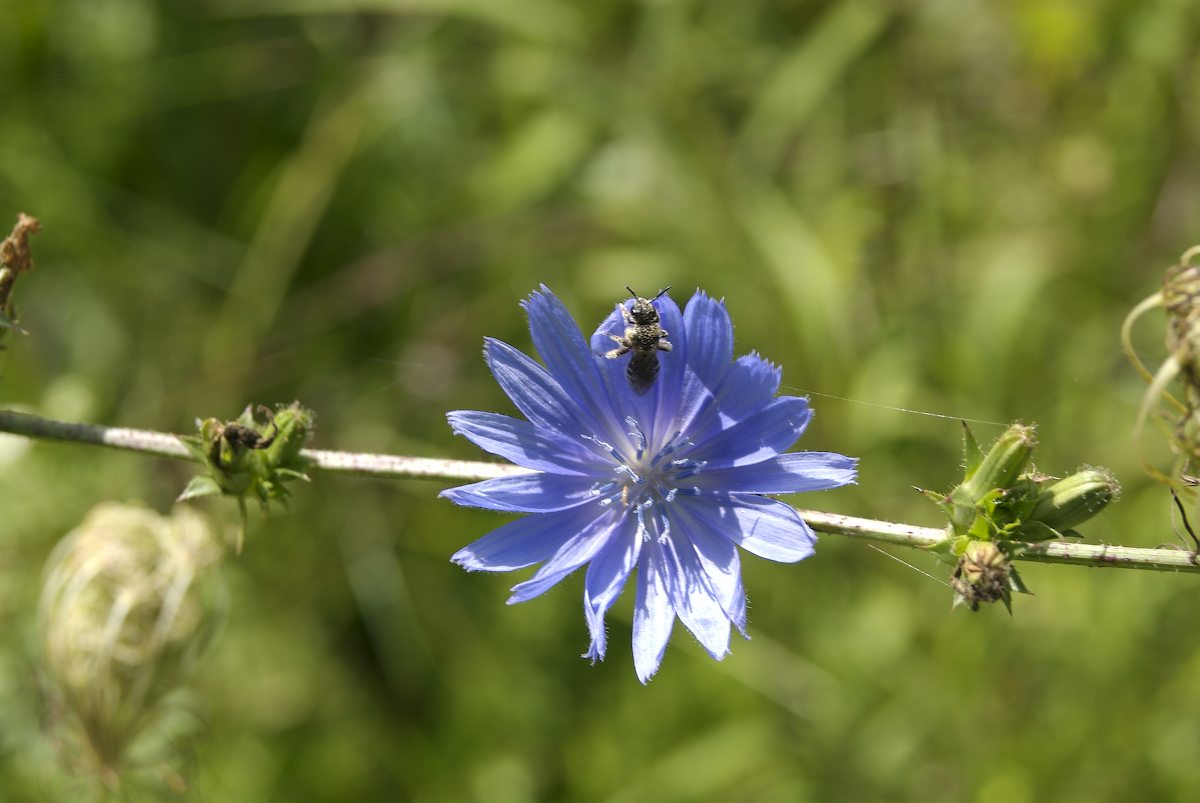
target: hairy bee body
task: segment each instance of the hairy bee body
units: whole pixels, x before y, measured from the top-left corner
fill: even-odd
[[[619,346],[603,355],[609,359],[616,359],[627,353],[631,354],[626,370],[626,376],[636,395],[643,395],[650,390],[659,372],[658,351],[671,351],[672,345],[667,339],[668,333],[661,328],[659,315],[652,302],[666,293],[671,287],[664,288],[653,300],[640,297],[630,288],[626,286],[635,301],[630,308],[621,307],[626,326],[622,336],[608,335]]]

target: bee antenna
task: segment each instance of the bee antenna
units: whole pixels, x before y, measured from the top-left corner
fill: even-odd
[[[633,291],[627,284],[626,288],[630,293],[632,297],[636,300],[638,297],[635,291]]]
[[[661,289],[659,293],[657,294],[656,299],[661,297],[668,292],[671,288],[671,286],[668,286],[662,289]]]

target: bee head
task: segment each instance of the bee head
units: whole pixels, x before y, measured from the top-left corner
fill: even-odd
[[[659,322],[659,315],[652,302],[666,293],[671,287],[664,288],[652,299],[640,298],[628,285],[626,288],[634,299],[634,303],[630,310],[630,317],[636,324],[643,325],[655,324]]]

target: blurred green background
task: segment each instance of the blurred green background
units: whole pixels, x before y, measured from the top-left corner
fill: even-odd
[[[1091,540],[1146,546],[1175,542],[1168,492],[1145,479],[1129,444],[1143,385],[1118,352],[1120,320],[1200,234],[1200,8],[1188,0],[884,1],[541,0],[30,0],[6,6],[0,32],[0,228],[24,210],[44,222],[34,245],[38,268],[16,287],[27,338],[11,338],[1,362],[3,404],[65,419],[188,432],[197,416],[234,417],[245,404],[301,401],[318,411],[317,447],[476,459],[483,456],[444,425],[448,408],[511,410],[479,356],[485,334],[530,348],[518,299],[546,281],[590,331],[629,284],[645,293],[670,284],[681,301],[697,286],[727,300],[742,353],[754,349],[783,365],[785,386],[864,402],[813,396],[817,416],[800,446],[861,456],[860,486],[792,499],[797,505],[936,526],[939,514],[910,487],[948,488],[959,472],[959,424],[887,408],[1041,425],[1040,469],[1060,475],[1083,463],[1109,465],[1127,487],[1123,499],[1085,530]],[[1000,801],[1200,800],[1200,647],[1194,634],[1200,578],[1032,565],[1022,571],[1035,593],[1005,611],[951,612],[949,589],[862,544],[825,536],[816,557],[796,567],[746,560],[752,637],[717,664],[678,625],[660,674],[643,689],[631,668],[628,592],[616,608],[606,663],[588,665],[579,576],[528,605],[503,605],[514,576],[469,575],[448,562],[449,554],[507,519],[436,500],[439,484],[319,476],[287,512],[252,517],[245,554],[225,562],[229,612],[183,703],[204,727],[177,750],[188,784],[182,798],[211,801]],[[113,451],[0,439],[0,800],[83,800],[55,757],[55,725],[45,714],[35,611],[41,568],[54,543],[101,500],[139,500],[166,512],[190,473],[186,466]],[[1160,313],[1137,329],[1148,362],[1163,358]],[[901,556],[941,578],[947,570],[925,555]],[[234,511],[218,500],[203,507],[228,525]]]

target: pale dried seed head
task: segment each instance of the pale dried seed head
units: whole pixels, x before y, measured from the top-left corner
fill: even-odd
[[[58,545],[49,559],[39,608],[45,666],[53,692],[66,715],[62,725],[77,728],[87,755],[80,758],[85,767],[102,775],[119,774],[122,758],[138,735],[155,719],[165,695],[179,686],[185,672],[206,643],[215,623],[211,570],[222,555],[222,545],[202,515],[182,506],[167,518],[143,508],[107,503],[94,508],[80,525]]]

